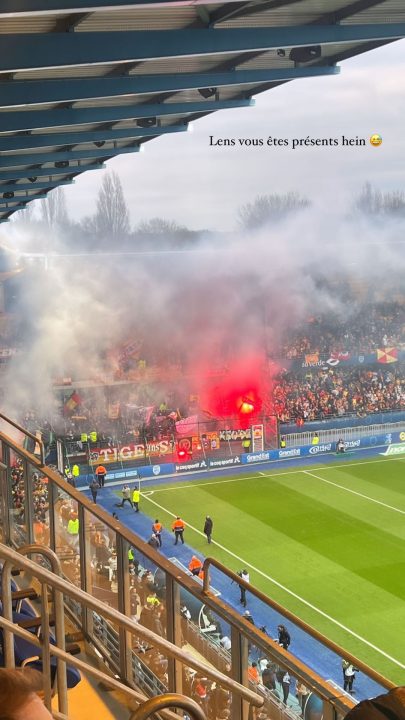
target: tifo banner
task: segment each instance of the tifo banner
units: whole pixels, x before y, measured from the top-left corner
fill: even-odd
[[[394,363],[398,361],[398,350],[395,348],[387,348],[383,349],[377,349],[377,362],[384,364],[389,364]]]
[[[233,429],[227,429],[218,431],[219,440],[230,442],[237,441],[239,442],[245,439],[251,439],[251,429],[249,428],[244,429],[237,428]]]
[[[162,456],[172,451],[169,440],[162,440],[158,442],[145,445],[141,444],[130,444],[118,447],[91,448],[90,457],[92,464],[105,464],[119,462],[128,462],[132,460],[138,460],[144,457],[157,456]]]
[[[288,360],[288,368],[295,371],[302,369],[321,370],[336,367],[346,367],[367,365],[380,364],[391,364],[399,362],[405,362],[405,350],[401,350],[397,348],[385,348],[383,349],[377,349],[375,352],[366,354],[342,351],[343,352],[333,352],[329,355],[320,355],[316,353]]]

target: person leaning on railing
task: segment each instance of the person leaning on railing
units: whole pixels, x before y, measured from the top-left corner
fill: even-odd
[[[43,703],[39,695],[42,691],[43,687],[43,679],[40,673],[32,669],[27,668],[23,669],[6,669],[0,668],[0,720],[52,720],[52,716]]]

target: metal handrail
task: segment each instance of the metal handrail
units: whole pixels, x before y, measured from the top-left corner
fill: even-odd
[[[150,716],[168,707],[177,707],[185,710],[193,716],[197,720],[206,720],[206,715],[198,704],[190,698],[174,693],[167,693],[150,699],[141,705],[131,716],[130,720],[145,720]]]
[[[37,443],[40,448],[40,467],[45,467],[45,450],[43,441],[14,421],[7,416],[0,412],[0,418],[4,420],[9,424]]]
[[[165,654],[198,671],[225,687],[231,692],[236,694],[256,707],[261,707],[263,703],[263,698],[208,664],[202,662],[192,655],[184,651],[140,624],[135,624],[132,620],[113,608],[101,603],[91,595],[73,585],[64,579],[52,573],[20,555],[17,551],[2,545],[0,549],[0,556],[6,559],[3,568],[3,609],[11,606],[11,568],[15,566],[25,569],[35,575],[37,579],[53,588],[79,601],[82,605],[103,615],[119,627],[147,641]],[[6,650],[6,664],[14,665],[14,648]],[[52,645],[51,653],[61,657],[62,651]],[[69,656],[69,662],[74,665],[77,660]],[[10,618],[5,616],[4,620],[12,621],[12,613]],[[66,660],[66,652],[62,657]],[[5,640],[9,634],[5,633]],[[37,552],[41,551],[40,545]]]
[[[347,696],[335,690],[314,671],[297,658],[286,651],[249,623],[231,607],[209,592],[209,583],[205,590],[185,573],[177,568],[173,568],[173,564],[143,541],[123,524],[112,518],[110,514],[98,505],[91,503],[87,497],[67,483],[58,473],[47,467],[41,468],[38,459],[16,444],[14,440],[0,432],[0,440],[28,460],[34,467],[38,467],[55,487],[60,489],[78,504],[82,512],[85,511],[121,536],[120,542],[125,541],[143,554],[146,559],[165,572],[179,587],[188,591],[203,604],[207,604],[211,610],[230,623],[243,640],[256,644],[269,654],[282,666],[288,667],[293,675],[299,678],[329,705],[331,705],[342,714],[346,713],[353,705]],[[137,630],[138,635],[147,639],[153,638],[154,645],[163,647],[166,641],[159,637],[157,642],[152,633],[138,624]],[[179,656],[169,650],[174,647],[169,644],[164,646],[165,651],[171,657],[187,663],[191,667],[195,667],[195,658]],[[365,672],[372,677],[382,678],[379,682],[385,687],[392,687],[391,683],[377,674],[361,662],[362,667],[366,668]],[[116,613],[109,608],[104,615],[117,624]],[[74,594],[70,584],[70,596],[81,599],[80,590]],[[238,583],[242,585],[241,578],[226,570],[230,578],[236,577]],[[257,591],[257,596],[267,602],[267,597]],[[327,640],[326,646],[332,648],[339,647]],[[204,674],[214,676],[210,671],[204,665]],[[290,616],[281,606],[279,611],[285,616]],[[133,626],[124,628],[134,633]],[[223,684],[229,687],[229,677]],[[355,657],[343,651],[344,656]],[[100,605],[97,604],[96,612],[100,612]],[[355,658],[356,666],[361,663]],[[250,584],[247,588],[252,592]],[[309,630],[309,626],[303,625]]]
[[[213,558],[209,557],[204,560],[203,567],[204,578],[203,583],[203,593],[209,596],[213,595],[210,591],[210,579],[209,568],[214,567],[223,573],[234,582],[248,590],[251,594],[272,609],[276,611],[289,620],[319,642],[332,650],[340,656],[350,661],[353,665],[387,689],[391,689],[397,686],[379,673],[368,666],[345,649],[319,632],[297,616],[272,599],[228,568],[223,563]]]

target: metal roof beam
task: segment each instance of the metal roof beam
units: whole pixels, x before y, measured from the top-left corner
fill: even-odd
[[[2,173],[1,178],[3,180],[13,180],[43,177],[47,177],[52,178],[59,175],[62,175],[70,177],[92,170],[98,170],[106,167],[103,163],[96,163],[84,166],[80,165],[62,169],[60,168],[28,168],[21,170],[10,171]],[[35,180],[32,184],[33,189],[35,189]],[[55,181],[51,180],[49,181],[52,183]]]
[[[237,100],[157,104],[108,107],[63,109],[21,112],[17,111],[0,112],[0,132],[8,132],[33,129],[85,124],[113,122],[117,121],[183,114],[204,111],[214,111],[224,109],[232,109],[252,106],[255,101],[244,99],[235,99]]]
[[[0,184],[0,195],[5,192],[24,192],[28,194],[28,191],[39,190],[50,190],[58,186],[63,186],[75,184],[73,180],[65,180],[63,181],[58,181],[53,183],[47,182],[26,183],[16,184]],[[0,181],[2,180],[0,177]]]
[[[15,198],[11,200],[5,200],[0,197],[0,209],[4,210],[13,207],[19,207],[27,205],[31,201],[39,199],[44,199],[47,197],[47,193],[42,193],[28,199],[23,199]]]
[[[188,131],[188,125],[185,123],[162,127],[158,126],[149,128],[140,128],[136,127],[120,130],[109,129],[94,131],[72,132],[56,133],[36,135],[32,134],[6,135],[0,135],[0,151],[6,151],[47,147],[71,145],[78,145],[83,143],[96,142],[105,142],[137,138],[152,137],[173,133],[184,132]]]
[[[99,0],[95,3],[94,0],[52,0],[52,6],[48,0],[18,0],[18,5],[16,0],[0,0],[0,15],[13,16],[20,15],[47,14],[74,13],[116,10],[124,10],[138,7],[169,6],[177,7],[175,6],[194,5],[194,0],[189,0],[185,2],[184,0]],[[204,0],[204,4],[214,4],[218,0]]]
[[[4,168],[11,167],[15,167],[23,165],[42,164],[53,162],[68,162],[73,161],[104,158],[124,154],[139,152],[140,147],[138,144],[125,147],[109,148],[74,151],[72,150],[33,154],[26,154],[0,155],[0,174]]]
[[[57,33],[43,34],[3,34],[1,40],[0,70],[4,72],[44,68],[79,66],[91,64],[118,63],[170,57],[201,56],[215,54],[305,46],[334,43],[397,39],[405,37],[405,23],[378,23],[353,25],[312,25],[262,28],[214,29],[195,29],[160,31],[144,31]]]
[[[84,100],[134,94],[169,92],[210,87],[233,86],[246,84],[270,82],[339,73],[339,69],[330,67],[290,67],[284,68],[257,70],[237,70],[225,72],[165,74],[155,75],[139,75],[124,77],[118,77],[47,80],[37,80],[0,82],[0,107],[16,107],[35,104]]]

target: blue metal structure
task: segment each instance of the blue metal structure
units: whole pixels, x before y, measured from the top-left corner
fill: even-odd
[[[204,0],[6,0],[0,0],[0,222],[7,221],[15,211],[61,184],[70,184],[80,173],[104,167],[104,162],[117,155],[136,152],[143,143],[162,135],[186,131],[189,122],[218,110],[249,107],[254,95],[295,79],[331,76],[339,73],[339,61],[405,37],[405,8],[403,0],[257,0]]]

